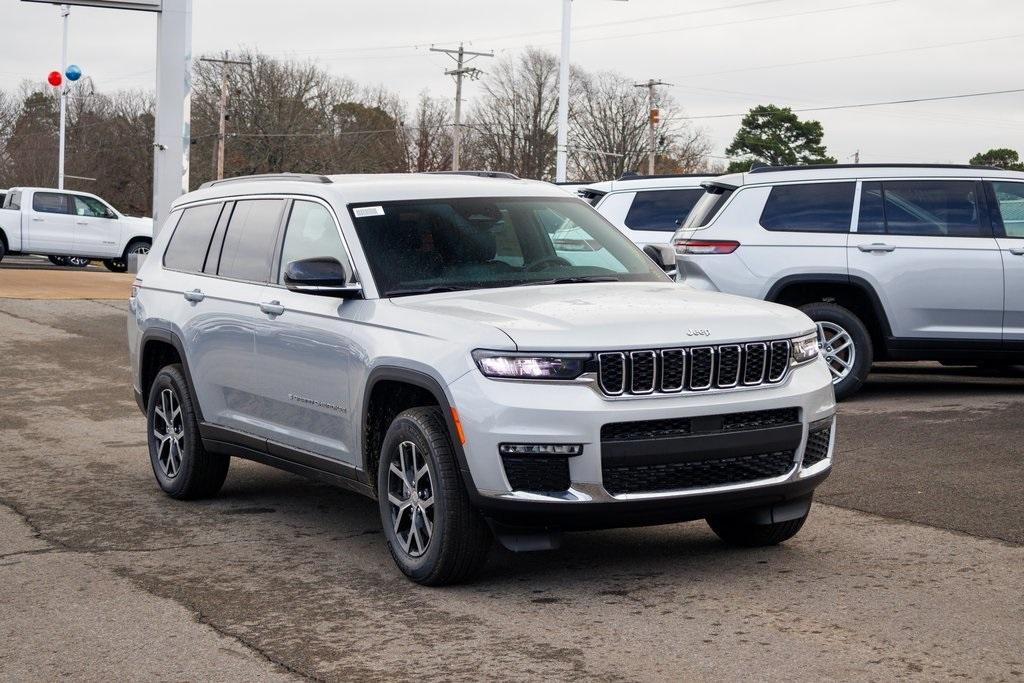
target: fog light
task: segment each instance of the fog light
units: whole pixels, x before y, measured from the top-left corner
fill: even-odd
[[[580,444],[499,444],[499,452],[503,455],[529,455],[552,456],[576,456],[582,454],[584,447]]]

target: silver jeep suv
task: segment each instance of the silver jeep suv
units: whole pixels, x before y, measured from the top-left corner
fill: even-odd
[[[671,247],[649,247],[650,258],[585,203],[544,182],[433,175],[320,176],[284,175],[233,179],[210,184],[177,200],[133,286],[128,334],[136,398],[146,415],[151,465],[161,489],[178,499],[215,495],[224,481],[232,455],[335,483],[377,500],[388,547],[400,569],[415,582],[439,585],[468,579],[481,567],[493,537],[515,551],[554,547],[562,530],[706,519],[722,539],[740,545],[776,544],[796,534],[809,512],[812,492],[831,471],[835,404],[828,369],[818,354],[812,321],[790,307],[680,287],[662,272],[675,266]]]
[[[979,166],[881,165],[762,167],[748,173],[723,176],[705,184],[706,191],[673,239],[679,256],[679,279],[697,289],[734,293],[798,307],[817,323],[820,344],[841,399],[854,393],[865,379],[874,360],[936,360],[951,364],[1011,364],[1024,362],[1024,173]]]

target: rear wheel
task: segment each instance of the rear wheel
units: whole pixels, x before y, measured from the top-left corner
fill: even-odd
[[[88,258],[71,256],[73,257],[64,257],[66,260],[66,265],[71,267],[82,268],[88,266],[91,261]]]
[[[407,410],[398,415],[390,426],[384,439],[377,474],[377,489],[380,512],[389,551],[401,571],[412,580],[423,585],[445,585],[468,581],[482,569],[492,542],[491,533],[485,521],[471,505],[458,469],[454,452],[440,408],[422,407]]]
[[[147,405],[147,424],[149,451],[152,468],[160,488],[171,497],[181,499],[196,499],[215,495],[223,485],[230,465],[230,456],[206,452],[200,437],[197,417],[182,367],[176,364],[163,367],[154,380]]]
[[[809,511],[801,517],[791,520],[769,524],[755,524],[748,521],[742,521],[735,518],[721,517],[708,518],[707,522],[716,535],[723,541],[731,545],[743,547],[759,547],[776,545],[790,539],[798,533],[808,518]]]
[[[108,259],[103,261],[104,266],[110,271],[121,273],[126,272],[128,268],[128,257],[132,254],[137,254],[139,255],[148,254],[151,244],[147,239],[139,239],[131,242],[126,248],[122,257],[117,259]]]
[[[816,323],[819,349],[830,371],[837,400],[842,400],[856,393],[866,379],[873,363],[873,347],[870,335],[864,323],[851,311],[837,304],[822,302],[803,305],[800,309]]]
[[[48,256],[48,260],[54,265],[63,267],[68,265],[68,257],[64,256]]]

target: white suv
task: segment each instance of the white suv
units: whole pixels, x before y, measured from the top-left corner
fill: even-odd
[[[704,193],[702,184],[714,178],[705,174],[682,174],[677,175],[643,176],[636,175],[624,176],[618,180],[595,183],[578,189],[579,196],[592,204],[608,220],[633,241],[642,246],[650,244],[669,244],[674,233],[687,217],[690,211]]]
[[[679,278],[694,288],[739,294],[798,307],[817,323],[821,348],[832,373],[839,399],[850,395],[861,386],[874,360],[934,360],[962,364],[1012,364],[1024,361],[1024,173],[981,167],[921,165],[843,165],[812,167],[761,167],[749,173],[723,176],[707,184],[707,191],[673,239],[679,256]]]
[[[377,499],[389,550],[403,573],[423,584],[463,581],[480,568],[493,537],[516,550],[553,547],[562,529],[624,526],[706,518],[723,540],[742,545],[773,545],[796,534],[810,510],[812,492],[831,471],[835,404],[830,376],[815,343],[813,322],[791,307],[681,288],[662,272],[676,266],[673,250],[665,245],[656,264],[585,203],[546,183],[440,175],[310,176],[285,175],[221,180],[178,199],[139,273],[131,294],[128,336],[136,399],[146,415],[150,462],[161,489],[178,499],[213,495],[224,481],[232,455],[325,480]]]

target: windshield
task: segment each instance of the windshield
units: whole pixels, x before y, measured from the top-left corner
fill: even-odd
[[[588,206],[574,198],[511,198],[437,199],[350,205],[354,224],[382,298],[439,291],[569,282],[631,281],[662,282],[667,279],[663,272],[629,240]]]
[[[707,226],[718,211],[735,189],[714,185],[710,185],[705,188],[706,192],[700,197],[686,218],[681,227],[682,230],[692,230]]]

